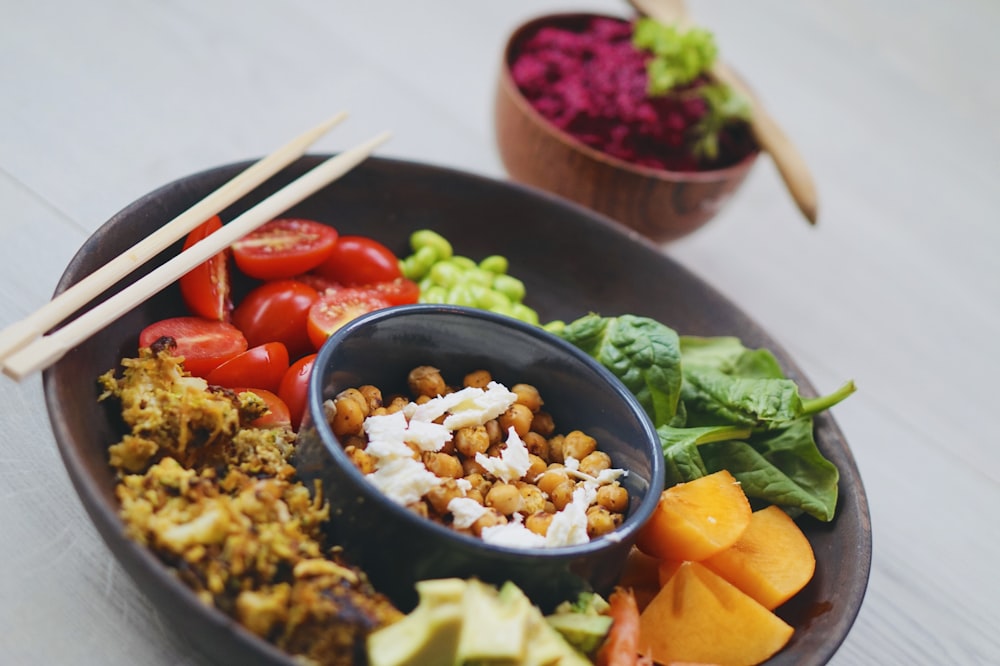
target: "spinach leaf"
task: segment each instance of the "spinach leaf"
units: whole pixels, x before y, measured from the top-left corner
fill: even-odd
[[[690,336],[681,336],[680,341],[684,368],[704,367],[713,368],[728,374],[751,378],[784,378],[784,374],[774,354],[766,349],[747,349],[738,338],[730,336],[704,337]]]
[[[735,439],[744,439],[750,436],[751,432],[750,428],[740,428],[733,426],[715,426],[696,428],[662,425],[657,430],[666,464],[665,488],[709,474],[699,451],[698,446],[711,442]]]
[[[632,315],[606,317],[590,314],[568,324],[557,333],[562,337],[596,359],[607,368],[633,393],[656,426],[670,423],[677,414],[682,378],[680,366],[680,346],[678,334],[670,328],[651,319]]]
[[[756,434],[746,441],[709,442],[698,448],[707,474],[726,468],[739,481],[748,497],[781,506],[793,516],[802,511],[824,522],[834,518],[838,496],[839,469],[820,453],[813,436],[813,422],[811,417],[804,417],[792,421],[780,430]]]

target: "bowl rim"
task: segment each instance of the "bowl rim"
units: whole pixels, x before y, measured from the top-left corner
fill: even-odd
[[[410,528],[427,528],[433,535],[446,539],[455,539],[475,552],[546,559],[563,559],[587,556],[630,539],[655,511],[665,479],[665,463],[660,452],[659,439],[651,420],[635,397],[616,376],[596,360],[568,342],[541,328],[504,315],[476,308],[443,304],[420,303],[385,308],[364,314],[350,321],[333,333],[318,351],[308,383],[306,409],[323,447],[343,472],[351,477],[366,500],[378,503]],[[323,413],[324,382],[330,359],[339,344],[359,329],[390,319],[406,318],[411,316],[456,317],[475,319],[490,325],[510,329],[539,341],[559,354],[571,356],[601,378],[622,400],[636,418],[650,447],[651,471],[648,490],[640,502],[614,531],[580,544],[547,548],[524,548],[488,543],[477,537],[461,533],[419,515],[389,498],[365,477],[348,458],[327,420],[311,416]]]
[[[525,97],[513,79],[511,65],[514,48],[533,31],[544,25],[564,21],[591,17],[617,20],[627,22],[627,18],[604,13],[580,11],[550,13],[539,15],[515,27],[504,43],[500,67],[500,86],[519,111],[544,133],[571,149],[599,163],[640,176],[666,182],[680,182],[709,183],[727,179],[750,169],[763,151],[759,145],[747,155],[735,163],[719,169],[692,171],[676,171],[639,165],[614,156],[588,145],[544,118]]]

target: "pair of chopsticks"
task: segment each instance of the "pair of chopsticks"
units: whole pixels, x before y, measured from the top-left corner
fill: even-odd
[[[274,218],[354,168],[390,137],[384,132],[325,161],[234,219],[215,232],[56,331],[42,335],[98,296],[134,269],[255,188],[305,153],[309,146],[346,117],[346,113],[340,113],[297,137],[242,172],[186,211],[117,257],[57,296],[32,314],[0,331],[0,360],[4,374],[18,381],[53,364],[70,350],[111,322],[268,221]]]

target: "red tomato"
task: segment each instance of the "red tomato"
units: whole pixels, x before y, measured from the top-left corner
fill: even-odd
[[[349,321],[365,313],[390,306],[389,302],[370,289],[347,287],[337,287],[328,289],[320,295],[309,311],[307,328],[309,337],[317,350],[333,332]]]
[[[231,389],[237,393],[241,393],[247,391],[252,392],[262,398],[267,405],[269,411],[253,421],[248,425],[257,428],[291,427],[291,420],[289,408],[281,398],[273,392],[265,389],[257,388],[240,388]]]
[[[162,337],[172,337],[176,342],[176,354],[184,357],[184,367],[193,375],[204,377],[217,366],[247,349],[247,340],[239,329],[228,323],[199,317],[177,317],[159,321],[149,325],[139,334],[139,347],[148,347]]]
[[[251,386],[276,391],[284,374],[289,366],[289,356],[285,345],[280,342],[272,342],[252,347],[217,366],[205,378],[209,384],[231,388],[241,386]]]
[[[290,360],[314,351],[307,329],[308,312],[320,296],[316,289],[296,280],[278,280],[260,285],[247,294],[232,313],[232,323],[244,333],[249,345],[255,346],[275,341],[282,342],[287,349]]]
[[[608,614],[614,619],[611,628],[596,656],[595,663],[599,666],[636,666],[641,663],[646,663],[639,655],[639,640],[640,615],[635,597],[631,589],[616,588],[608,599],[609,605]]]
[[[400,277],[388,282],[381,282],[367,286],[377,294],[386,300],[392,305],[401,305],[417,303],[420,295],[420,286],[415,282],[404,277]]]
[[[394,280],[402,275],[395,254],[385,246],[370,238],[358,236],[344,236],[339,238],[331,254],[314,270],[317,274],[346,286],[363,285]]]
[[[287,406],[289,410],[292,427],[297,431],[301,423],[306,407],[308,382],[317,354],[310,354],[293,363],[285,373],[279,385],[278,395]]]
[[[251,277],[264,280],[289,278],[312,269],[325,261],[330,255],[337,243],[338,233],[333,227],[311,220],[288,218],[271,220],[232,245],[234,259],[240,270]]]
[[[215,320],[228,321],[232,310],[228,262],[228,252],[224,251],[217,254],[205,262],[197,266],[179,279],[179,286],[185,303],[192,314]],[[214,216],[189,233],[182,248],[186,250],[215,231],[222,228],[222,222],[218,216]]]

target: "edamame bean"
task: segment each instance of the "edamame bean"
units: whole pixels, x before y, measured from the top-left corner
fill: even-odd
[[[527,323],[534,325],[539,325],[539,318],[536,311],[522,303],[512,303],[510,310],[510,315],[515,318]]]
[[[455,305],[472,307],[475,306],[475,299],[467,285],[457,284],[450,288],[447,293],[444,302],[451,305]]]
[[[454,255],[449,260],[464,271],[467,271],[478,268],[475,262],[469,257],[458,255]]]
[[[511,301],[505,294],[489,289],[485,289],[477,299],[476,306],[484,309],[491,310],[495,307],[501,307],[509,310],[511,306]]]
[[[411,248],[416,252],[425,247],[431,248],[435,254],[436,260],[446,260],[452,257],[453,253],[453,249],[449,241],[439,234],[429,229],[422,229],[412,233],[410,239]]]
[[[451,261],[438,261],[430,267],[429,276],[434,283],[444,287],[451,287],[464,280],[464,271]]]
[[[502,274],[506,274],[509,265],[506,257],[499,255],[490,255],[479,262],[479,267],[484,270],[497,275]]]
[[[436,261],[436,253],[434,249],[426,246],[417,250],[411,255],[402,260],[401,265],[401,269],[405,277],[409,279],[418,281],[426,275]]]
[[[421,294],[419,300],[424,303],[444,303],[447,296],[447,291],[443,286],[437,285],[432,285],[431,287],[425,290],[421,290]]]
[[[526,290],[522,281],[512,276],[506,275],[497,275],[493,282],[493,288],[509,297],[512,302],[519,302],[524,298]]]

